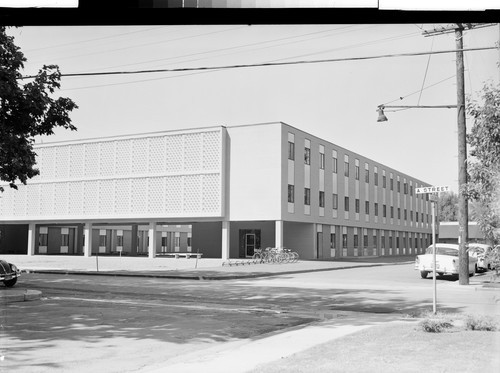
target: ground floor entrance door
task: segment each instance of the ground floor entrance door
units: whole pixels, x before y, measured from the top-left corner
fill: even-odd
[[[253,256],[255,248],[255,243],[256,239],[255,234],[251,233],[245,235],[245,252],[247,257],[249,257]]]
[[[250,229],[240,229],[239,232],[240,244],[239,251],[240,257],[252,257],[256,249],[260,248],[261,229],[248,230]]]

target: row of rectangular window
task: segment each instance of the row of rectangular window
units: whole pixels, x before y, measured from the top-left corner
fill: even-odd
[[[288,184],[288,203],[295,203],[295,186]],[[304,188],[304,204],[310,207],[311,201],[310,188]],[[325,191],[319,191],[319,207],[325,207]],[[338,194],[332,194],[332,207],[334,210],[338,210]],[[350,198],[346,196],[344,199],[344,211],[348,212],[349,210]],[[360,213],[360,199],[355,199],[355,213]],[[365,214],[370,214],[370,202],[365,200]],[[374,215],[379,216],[379,204],[375,202],[374,205]],[[387,218],[387,205],[383,204],[382,217]],[[408,220],[408,213],[407,209],[403,209],[403,220]],[[429,221],[429,215],[427,214],[421,213],[421,222],[424,223],[424,215],[427,215],[427,224]],[[394,218],[394,207],[390,206],[390,218]],[[401,219],[401,208],[397,208],[397,219]],[[410,211],[410,221],[414,221],[414,211]],[[415,222],[419,222],[419,213],[415,211]]]
[[[409,185],[405,181],[403,184],[403,192],[405,195],[409,194],[413,197],[414,191],[413,185]],[[289,141],[288,159],[295,160],[295,144]],[[311,159],[311,149],[305,146],[304,159],[305,165],[310,165]],[[320,169],[325,169],[325,154],[320,152]],[[344,176],[349,177],[349,162],[345,159],[344,166]],[[360,180],[360,169],[359,165],[355,165],[355,179]],[[337,158],[333,157],[333,173],[338,173]],[[379,181],[379,177],[378,172],[374,172],[374,185],[378,187]],[[365,182],[369,184],[370,176],[370,171],[365,168]],[[386,189],[387,185],[386,176],[382,175],[382,187]],[[389,185],[392,192],[394,189],[394,180],[391,176]],[[397,192],[401,193],[401,184],[400,180],[397,180]],[[428,202],[428,194],[422,194],[421,198],[425,198]]]
[[[420,247],[427,247],[427,238],[419,237],[414,237],[414,246],[415,248],[419,247],[419,239],[420,241]],[[336,234],[331,232],[330,237],[330,244],[331,248],[336,249]],[[342,234],[342,248],[348,248],[348,234]],[[359,236],[355,233],[353,236],[353,247],[359,247]],[[363,246],[365,247],[369,246],[369,240],[368,235],[363,235]],[[381,248],[385,249],[386,243],[385,236],[380,236],[380,244]],[[393,237],[389,235],[388,240],[388,246],[389,248],[393,247]],[[404,242],[408,241],[409,245],[407,246],[411,247],[411,237],[403,237]],[[373,246],[377,247],[377,236],[373,236]],[[396,247],[399,247],[400,243],[400,237],[396,237]]]

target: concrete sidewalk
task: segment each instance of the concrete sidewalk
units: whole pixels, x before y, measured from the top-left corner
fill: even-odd
[[[314,260],[300,260],[295,263],[256,263],[251,260],[239,259],[224,260],[220,259],[169,258],[125,257],[89,257],[53,256],[39,256],[33,257],[9,255],[5,255],[1,258],[14,264],[24,272],[41,273],[55,273],[91,275],[126,276],[157,277],[196,280],[220,280],[261,277],[304,272],[335,270],[368,266],[377,266],[413,263],[413,258],[408,256],[346,259],[332,261]]]

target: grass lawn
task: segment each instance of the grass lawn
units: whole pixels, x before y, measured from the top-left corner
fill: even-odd
[[[500,372],[500,331],[465,331],[462,322],[453,323],[453,327],[440,333],[425,332],[419,325],[419,319],[408,319],[408,321],[400,321],[372,327],[339,339],[336,339],[282,359],[259,367],[250,372],[254,373],[301,372],[307,373],[320,372],[385,372],[455,372]]]

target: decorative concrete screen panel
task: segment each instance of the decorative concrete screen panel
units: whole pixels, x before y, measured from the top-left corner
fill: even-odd
[[[0,221],[17,220],[96,219],[221,217],[223,213],[224,147],[226,133],[223,127],[160,133],[55,144],[42,144],[35,148],[40,175],[28,181],[28,186],[20,185],[17,191],[5,186],[5,191],[0,197]]]

